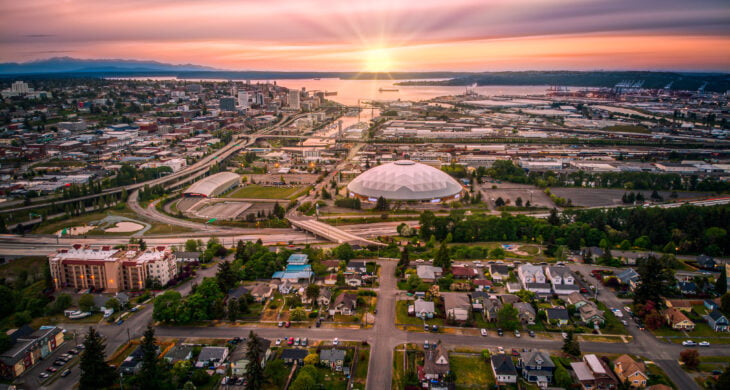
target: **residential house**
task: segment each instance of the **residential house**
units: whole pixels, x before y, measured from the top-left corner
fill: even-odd
[[[416,268],[416,272],[418,277],[424,282],[429,283],[435,283],[438,279],[442,277],[443,273],[443,269],[440,267],[436,267],[429,265],[418,264]]]
[[[476,279],[472,281],[472,282],[475,288],[475,291],[490,291],[492,287],[492,281],[485,279]]]
[[[584,355],[582,362],[575,362],[571,363],[571,367],[583,390],[588,390],[611,389],[617,387],[618,383],[617,379],[608,367],[606,363],[593,354]]]
[[[710,313],[704,316],[704,317],[708,324],[714,331],[719,332],[723,332],[728,330],[729,325],[728,318],[721,312],[717,309],[713,309]]]
[[[534,351],[522,352],[518,360],[518,367],[520,370],[522,375],[528,382],[535,383],[540,387],[547,387],[552,381],[555,365],[547,352],[536,350],[532,350]]]
[[[412,314],[417,317],[422,319],[433,318],[435,314],[435,306],[434,302],[430,301],[426,301],[420,298],[415,300],[413,305],[409,306],[409,314],[411,314],[411,307],[412,309]]]
[[[518,317],[522,324],[530,324],[534,323],[536,318],[536,314],[535,310],[531,304],[524,302],[518,302],[513,304],[514,308],[518,310]]]
[[[366,262],[362,261],[354,261],[352,260],[347,263],[346,268],[346,272],[350,273],[363,274],[367,272]]]
[[[708,299],[706,299],[703,303],[705,307],[708,311],[713,311],[711,310],[719,309],[719,305],[715,301]]]
[[[453,266],[452,269],[452,275],[457,279],[473,279],[479,276],[479,272],[474,268],[466,266]]]
[[[492,278],[495,282],[499,282],[506,281],[509,277],[510,268],[506,265],[500,264],[489,264],[489,271]]]
[[[228,358],[229,352],[228,348],[224,347],[217,347],[207,346],[202,348],[199,354],[196,362],[195,367],[200,368],[208,367],[213,366],[217,366],[224,362]]]
[[[543,271],[543,267],[530,264],[522,264],[517,269],[518,278],[520,279],[521,284],[524,289],[533,292],[547,294],[551,292],[551,285],[547,281],[547,279]]]
[[[676,308],[667,308],[664,312],[664,316],[666,320],[668,325],[673,329],[678,330],[686,330],[690,331],[694,329],[695,325],[682,311]]]
[[[320,363],[329,366],[331,370],[338,371],[342,371],[346,355],[346,351],[342,349],[330,348],[332,349],[323,349],[320,353]]]
[[[697,256],[696,260],[699,267],[703,269],[713,270],[717,267],[717,263],[716,262],[712,257],[702,254],[698,256]]]
[[[517,370],[510,356],[505,354],[495,354],[491,356],[491,365],[495,379],[498,385],[517,382]]]
[[[648,379],[648,376],[646,372],[646,367],[644,363],[636,361],[628,355],[624,354],[617,358],[614,362],[614,372],[617,376],[620,382],[628,382],[632,388],[636,388],[645,387]]]
[[[549,266],[546,270],[546,275],[549,279],[555,294],[564,295],[579,291],[579,287],[575,283],[575,276],[568,267],[562,266]]]
[[[497,322],[497,315],[499,311],[502,307],[502,303],[497,299],[493,297],[482,301],[482,314],[485,319],[490,322]]]
[[[452,319],[458,321],[467,321],[471,307],[469,296],[463,293],[442,293],[442,297],[444,301],[444,306],[447,319]]]
[[[567,309],[563,308],[547,308],[546,311],[547,320],[551,322],[555,322],[559,326],[567,325],[569,322],[569,314]]]
[[[424,352],[425,356],[423,367],[421,371],[425,379],[430,380],[439,380],[448,375],[450,369],[447,351],[439,339],[435,348],[431,348]]]
[[[332,274],[328,274],[324,279],[324,285],[331,286],[332,286],[336,285],[337,281],[337,274],[333,273]]]
[[[693,295],[697,294],[697,287],[695,283],[693,282],[679,282],[677,283],[677,287],[683,295]]]
[[[7,378],[14,378],[20,375],[35,365],[38,361],[46,358],[64,343],[64,335],[61,328],[53,326],[43,326],[36,330],[26,325],[8,334],[12,344],[10,348],[0,353],[0,376]]]
[[[283,350],[280,358],[287,364],[292,364],[296,361],[300,367],[303,363],[304,359],[309,353],[307,349],[293,348]]]
[[[361,275],[362,274],[345,274],[345,282],[348,286],[353,287],[359,287],[363,285],[363,281]]]
[[[602,257],[605,253],[603,249],[599,247],[587,247],[582,249],[580,254],[581,256],[584,260],[590,258],[594,259]]]
[[[688,312],[688,313],[692,311],[693,301],[686,299],[665,299],[664,302],[666,307],[671,308],[675,308],[679,310],[684,312]]]
[[[249,351],[248,343],[243,343],[236,348],[231,354],[230,356],[232,375],[238,377],[243,377],[247,372],[250,361],[247,356]],[[257,345],[261,359],[261,361],[257,363],[263,368],[270,357],[272,353],[270,348],[271,346],[271,341],[257,336]]]
[[[140,370],[142,365],[142,360],[144,353],[141,345],[140,345],[128,355],[120,365],[119,369],[121,373],[133,375],[133,374],[137,374]],[[159,347],[156,348],[159,350]]]
[[[604,311],[598,309],[598,307],[593,302],[589,302],[589,303],[581,306],[578,310],[581,320],[585,325],[594,325],[602,326],[605,322],[605,315]]]
[[[328,307],[331,301],[332,294],[332,290],[328,288],[321,288],[320,291],[319,295],[316,300],[318,305],[322,307]]]
[[[190,360],[192,356],[193,345],[185,344],[180,344],[173,347],[165,354],[164,358],[168,363],[173,364],[179,361],[183,361]]]
[[[520,302],[521,302],[521,297],[520,299],[517,295],[511,294],[503,294],[499,296],[499,297],[503,304],[514,304]]]
[[[576,309],[578,309],[582,306],[588,304],[590,301],[586,299],[583,295],[578,292],[572,292],[572,293],[568,295],[565,299],[566,301],[569,305],[573,305]]]
[[[336,314],[349,315],[354,315],[357,304],[357,295],[349,293],[342,293],[335,298],[334,302],[330,306],[329,313],[332,317]]]
[[[228,293],[227,299],[237,299],[237,300],[246,295],[251,291],[247,287],[243,286],[238,286],[238,287],[230,289]]]
[[[272,294],[272,290],[273,290],[271,286],[266,284],[258,284],[250,289],[250,293],[253,297],[255,302],[262,302],[270,298]]]
[[[618,279],[621,284],[628,285],[631,290],[634,290],[640,281],[640,277],[636,270],[632,268],[628,268],[615,274],[616,278]]]
[[[322,265],[326,267],[327,271],[334,272],[332,271],[337,271],[339,268],[340,261],[338,260],[326,260],[321,262]]]
[[[181,262],[199,262],[200,258],[201,252],[175,252],[176,261]]]

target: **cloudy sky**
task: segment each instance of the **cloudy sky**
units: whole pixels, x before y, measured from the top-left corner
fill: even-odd
[[[306,0],[25,0],[0,2],[0,62],[19,62],[62,56],[82,58],[120,58],[197,64],[235,70],[407,71],[451,70],[464,71],[568,69],[628,69],[730,71],[730,0]]]

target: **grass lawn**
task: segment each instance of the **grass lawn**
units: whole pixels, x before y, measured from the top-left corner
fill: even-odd
[[[407,301],[401,300],[397,301],[396,308],[396,320],[398,324],[409,325],[423,326],[423,320],[414,316],[408,316],[408,305],[413,301]],[[439,318],[427,319],[426,323],[430,325],[434,325],[443,326],[443,319]]]
[[[310,187],[299,186],[285,187],[261,186],[262,185],[251,184],[240,188],[225,196],[231,198],[269,199],[293,199],[308,191]]]
[[[722,332],[715,332],[708,324],[695,322],[695,330],[686,332],[687,336],[685,336],[685,332],[676,330],[666,327],[661,328],[653,331],[657,336],[679,337],[683,339],[686,338],[716,338],[718,343],[728,335]],[[730,342],[730,338],[726,339]]]
[[[359,355],[358,358],[357,366],[355,370],[353,378],[355,383],[355,388],[360,388],[364,389],[365,387],[367,377],[370,354],[370,350],[369,346],[361,346],[358,352]]]
[[[392,386],[393,389],[401,389],[402,378],[404,377],[405,371],[403,365],[403,359],[404,351],[400,351],[396,350],[394,353],[393,365]],[[399,346],[395,348],[399,348]]]
[[[39,234],[54,234],[61,229],[73,227],[86,225],[92,222],[105,218],[108,214],[107,212],[96,212],[79,216],[61,220],[62,221],[53,222],[43,225],[34,230],[34,233]]]
[[[604,311],[605,321],[605,326],[601,329],[602,333],[613,334],[620,334],[624,335],[628,334],[627,328],[620,321],[602,302],[598,302],[597,305],[599,309]]]
[[[449,358],[451,370],[455,373],[457,379],[455,383],[457,389],[483,389],[493,387],[495,381],[491,369],[481,356],[461,356],[452,354]]]
[[[663,370],[657,366],[653,364],[648,364],[647,369],[649,373],[649,379],[646,384],[649,386],[656,384],[665,384],[670,386],[676,390],[676,386],[669,380]]]
[[[531,255],[536,255],[540,252],[540,248],[538,246],[530,245],[523,245],[518,248],[519,251],[523,251]]]

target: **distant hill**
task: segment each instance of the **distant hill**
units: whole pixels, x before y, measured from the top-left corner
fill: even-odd
[[[181,65],[168,64],[155,61],[145,61],[114,59],[77,59],[69,57],[57,57],[49,59],[21,63],[0,63],[0,74],[36,74],[59,73],[106,73],[131,72],[135,73],[156,72],[198,71],[215,71],[215,68],[189,64]]]
[[[670,84],[672,90],[696,90],[706,83],[705,91],[724,92],[730,90],[730,74],[714,73],[653,72],[649,71],[522,71],[520,72],[494,72],[474,73],[458,76],[444,81],[408,81],[397,84],[402,85],[432,85],[465,86],[476,84],[481,86],[492,85],[552,85],[590,87],[612,87],[623,81],[643,81],[643,88],[660,89]]]

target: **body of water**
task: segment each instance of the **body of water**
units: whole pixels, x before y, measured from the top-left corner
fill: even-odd
[[[274,82],[278,85],[291,89],[299,89],[304,88],[308,91],[316,91],[337,92],[337,96],[328,96],[327,98],[342,104],[353,106],[357,106],[358,102],[375,100],[380,101],[419,101],[431,99],[436,97],[463,94],[467,88],[463,86],[396,86],[395,83],[406,80],[349,80],[333,78],[324,78],[322,79],[292,79],[270,80],[251,80],[251,82]],[[513,96],[544,95],[549,86],[478,86],[472,89],[480,95],[491,96]],[[139,77],[137,78],[126,78],[137,80],[175,80],[175,77]],[[205,79],[201,81],[215,81],[226,82],[230,80],[222,79]],[[199,80],[185,79],[191,83]],[[398,91],[386,91],[395,89]]]

